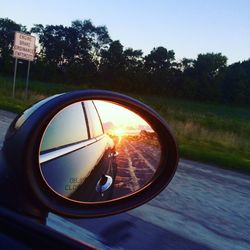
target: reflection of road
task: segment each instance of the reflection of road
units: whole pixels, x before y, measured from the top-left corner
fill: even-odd
[[[126,194],[136,191],[147,184],[153,176],[156,170],[159,163],[160,157],[160,148],[154,145],[149,144],[142,140],[130,140],[123,138],[116,146],[116,150],[118,151],[119,155],[116,160],[117,164],[117,174],[115,182],[115,186],[113,196],[113,198],[119,197]]]

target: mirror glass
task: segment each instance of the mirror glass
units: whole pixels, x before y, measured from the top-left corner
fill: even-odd
[[[132,111],[112,102],[97,100],[88,100],[75,103],[68,106],[55,115],[48,125],[44,133],[40,146],[39,158],[41,173],[48,186],[56,193],[66,198],[80,202],[95,202],[111,200],[128,195],[142,188],[151,181],[159,165],[161,156],[161,147],[156,133],[146,121]]]

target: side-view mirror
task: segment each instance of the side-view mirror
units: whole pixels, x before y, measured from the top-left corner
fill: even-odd
[[[98,90],[91,90],[87,91],[77,91],[53,96],[39,102],[25,111],[14,120],[6,135],[2,152],[5,168],[5,178],[1,183],[9,187],[3,203],[8,206],[21,212],[35,216],[51,212],[70,217],[96,217],[118,213],[131,209],[148,201],[161,192],[170,182],[176,170],[178,159],[178,150],[174,137],[165,121],[153,110],[144,104],[130,97],[114,92]],[[14,195],[19,198],[9,205],[7,196]]]

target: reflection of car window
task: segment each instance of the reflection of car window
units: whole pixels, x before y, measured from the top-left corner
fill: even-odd
[[[41,146],[41,151],[43,151],[63,146],[89,139],[88,138],[88,133],[82,105],[81,103],[76,103],[67,107],[57,114],[53,119],[48,126],[44,135],[43,140]]]
[[[87,115],[89,124],[90,124],[90,129],[91,137],[95,137],[103,134],[103,128],[98,114],[94,105],[92,101],[85,101],[84,103],[86,110]]]

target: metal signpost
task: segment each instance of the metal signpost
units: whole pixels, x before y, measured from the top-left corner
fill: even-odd
[[[15,91],[16,75],[18,59],[28,60],[28,66],[26,82],[25,93],[25,98],[27,98],[28,92],[29,76],[30,66],[30,62],[34,60],[35,52],[35,42],[36,38],[34,36],[28,35],[24,33],[19,32],[15,32],[15,36],[13,50],[13,56],[15,59],[15,63],[14,74],[13,85],[12,96],[14,99],[15,95]]]

